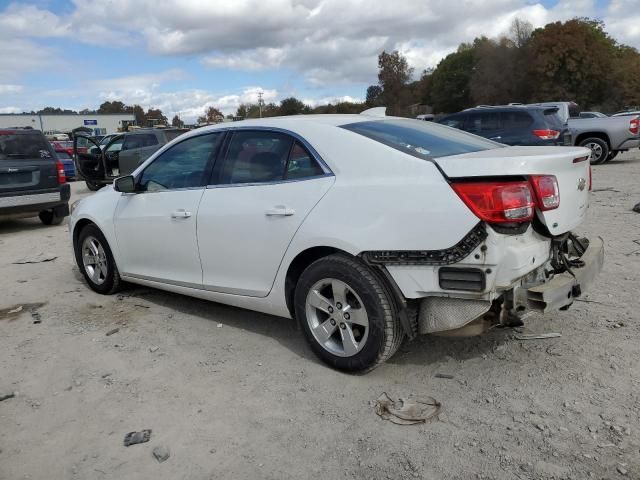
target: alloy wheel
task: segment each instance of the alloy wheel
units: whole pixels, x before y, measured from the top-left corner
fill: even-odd
[[[369,334],[369,322],[367,313],[363,303],[355,291],[346,283],[337,279],[327,278],[316,282],[308,292],[306,299],[306,319],[312,334],[319,345],[332,354],[341,357],[350,357],[360,352],[365,345]]]
[[[97,285],[101,285],[106,281],[108,272],[108,260],[104,249],[97,237],[91,236],[86,237],[82,245],[82,259],[84,268],[91,281]]]
[[[585,146],[591,150],[593,158],[593,161],[598,161],[601,159],[603,152],[602,146],[594,142],[590,142],[585,145]]]

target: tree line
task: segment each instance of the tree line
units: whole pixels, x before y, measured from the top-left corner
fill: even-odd
[[[610,112],[640,106],[640,54],[637,49],[617,42],[608,35],[601,21],[582,18],[576,18],[568,21],[551,23],[542,28],[533,29],[530,23],[515,19],[508,35],[493,39],[482,36],[469,43],[461,43],[456,51],[444,57],[434,69],[423,71],[419,80],[412,80],[412,71],[404,57],[397,51],[390,53],[383,52],[379,57],[379,84],[368,87],[366,98],[369,105],[385,105],[396,115],[408,115],[407,107],[412,104],[430,105],[435,113],[449,113],[482,104],[532,103],[546,101],[575,101],[584,109]]]
[[[338,102],[312,107],[295,97],[288,97],[277,103],[242,103],[228,119],[237,119],[320,113],[358,113],[367,108],[386,105],[388,114],[413,117],[423,106],[430,106],[434,113],[450,113],[481,104],[531,103],[545,101],[575,101],[584,109],[608,112],[640,106],[640,54],[637,49],[617,42],[606,32],[602,22],[585,18],[575,18],[569,21],[551,23],[535,30],[530,23],[517,19],[512,23],[509,34],[497,38],[479,37],[468,43],[461,43],[456,51],[443,58],[435,68],[422,71],[418,80],[404,55],[397,51],[383,52],[378,56],[378,83],[367,88],[365,102]],[[120,101],[106,101],[95,111],[85,110],[78,112],[49,107],[33,113],[132,113],[139,126],[168,125],[168,119],[159,108],[150,108],[146,111],[139,105],[126,105]],[[198,124],[217,123],[226,118],[218,108],[209,105],[197,120]],[[179,116],[172,117],[171,125],[179,127],[184,125]]]

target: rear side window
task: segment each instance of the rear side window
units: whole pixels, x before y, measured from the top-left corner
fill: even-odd
[[[0,160],[38,159],[43,158],[52,158],[51,148],[43,135],[39,134],[24,134],[6,133],[0,131]]]
[[[135,134],[126,137],[122,150],[127,150],[146,147],[156,145],[159,143],[155,135],[151,134]]]
[[[298,179],[312,177],[320,175],[324,173],[321,167],[311,155],[305,147],[300,142],[295,141],[290,153],[287,165],[285,179]]]
[[[234,133],[227,149],[227,153],[218,173],[218,184],[262,183],[283,180],[288,157],[293,143],[293,138],[283,133],[266,131],[239,131]]]
[[[467,131],[473,133],[484,133],[497,130],[501,128],[500,116],[499,112],[488,111],[486,112],[479,112],[470,114],[464,128]]]
[[[506,111],[501,113],[504,128],[512,129],[521,128],[525,128],[531,125],[533,120],[529,113],[522,111]]]
[[[483,138],[443,126],[436,123],[405,119],[385,119],[385,120],[361,122],[343,125],[343,128],[362,135],[395,149],[418,158],[428,159],[504,147],[503,146]]]

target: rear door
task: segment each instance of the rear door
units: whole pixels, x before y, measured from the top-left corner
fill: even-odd
[[[311,210],[334,183],[334,178],[308,146],[286,133],[263,130],[243,130],[234,131],[222,162],[216,162],[212,184],[205,190],[198,213],[198,242],[202,264],[204,288],[218,292],[259,297],[266,297],[271,289],[281,261],[295,233]]]
[[[0,130],[0,196],[8,196],[18,192],[23,192],[35,190],[55,189],[59,186],[56,165],[56,160],[53,149],[40,132],[25,133],[20,131]]]

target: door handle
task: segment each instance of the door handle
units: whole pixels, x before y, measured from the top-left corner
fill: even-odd
[[[265,214],[268,216],[290,216],[294,215],[295,211],[294,209],[288,208],[284,206],[277,206],[273,208],[266,211]]]
[[[192,216],[192,213],[183,209],[179,209],[171,213],[171,218],[188,218]]]

